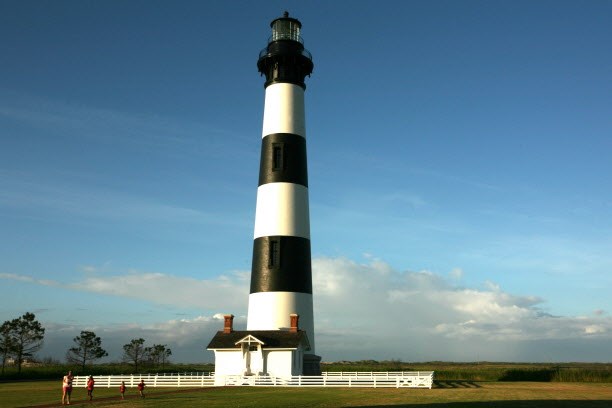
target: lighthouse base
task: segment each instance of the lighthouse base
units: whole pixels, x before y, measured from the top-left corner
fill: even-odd
[[[313,354],[305,354],[303,360],[303,375],[314,375],[321,376],[321,367],[320,363],[321,361],[321,357]]]

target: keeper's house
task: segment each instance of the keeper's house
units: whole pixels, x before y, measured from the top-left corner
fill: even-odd
[[[224,330],[217,332],[206,348],[215,352],[215,377],[223,382],[223,377],[231,375],[246,376],[251,375],[285,377],[302,375],[304,370],[303,364],[305,352],[310,351],[310,346],[306,332],[299,329],[298,322],[300,317],[296,314],[290,314],[291,326],[283,330],[253,330],[237,331],[233,330],[233,315],[224,315]]]

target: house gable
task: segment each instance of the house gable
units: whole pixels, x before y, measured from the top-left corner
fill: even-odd
[[[254,344],[262,346],[266,344],[265,343],[250,334],[235,343],[236,345],[243,344],[250,346]]]

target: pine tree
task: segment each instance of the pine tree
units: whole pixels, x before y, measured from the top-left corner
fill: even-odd
[[[13,319],[10,323],[11,328],[10,330],[12,339],[14,341],[12,353],[15,357],[19,373],[21,373],[22,364],[26,358],[31,357],[42,347],[45,329],[42,326],[35,318],[33,313],[26,312],[24,315],[17,319]]]
[[[147,348],[144,347],[145,340],[141,338],[137,339],[132,339],[130,343],[124,345],[123,348],[124,350],[123,361],[134,365],[134,370],[137,374],[139,365],[140,364],[147,359]]]
[[[66,360],[71,363],[80,364],[83,371],[87,363],[99,359],[108,355],[108,354],[101,346],[101,340],[93,331],[81,331],[80,336],[76,336],[73,340],[76,344],[76,346],[69,349],[66,355]]]

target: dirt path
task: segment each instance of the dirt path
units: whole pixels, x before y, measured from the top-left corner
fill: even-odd
[[[155,392],[150,395],[159,395],[176,394],[187,393],[204,392],[209,390],[219,388],[217,387],[201,387],[197,388],[189,388],[178,390],[171,390]],[[72,400],[70,406],[92,405],[99,402],[118,401],[122,400],[118,397],[101,397],[95,398],[91,401],[84,399]],[[20,408],[37,408],[60,407],[67,407],[59,402],[58,403],[54,403],[35,405],[30,405],[19,407]],[[140,399],[139,395],[130,395],[125,397],[125,400]]]

